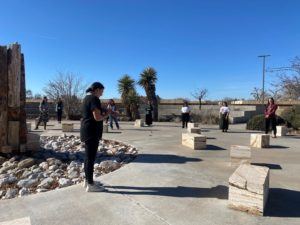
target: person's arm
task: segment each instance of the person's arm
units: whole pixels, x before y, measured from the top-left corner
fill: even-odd
[[[101,114],[101,111],[97,108],[96,107],[93,111],[93,116],[96,121],[101,121],[105,120],[108,116],[109,112],[104,113],[106,114]]]
[[[269,113],[270,115],[275,114],[275,113],[277,109],[277,105],[273,105]]]
[[[103,111],[101,107],[101,103],[99,99],[100,98],[94,97],[96,98],[93,98],[91,102],[90,109],[92,112],[93,116],[96,121],[102,121],[106,119],[107,118],[110,111],[111,110],[107,110],[104,114],[102,111]]]

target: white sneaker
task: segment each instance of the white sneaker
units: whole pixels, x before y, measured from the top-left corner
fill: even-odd
[[[103,186],[98,185],[94,184],[87,184],[86,191],[87,192],[102,192],[106,190]]]

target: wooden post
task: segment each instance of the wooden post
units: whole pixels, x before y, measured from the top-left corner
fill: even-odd
[[[1,151],[1,147],[7,145],[7,132],[8,128],[7,117],[7,92],[8,88],[7,67],[7,48],[4,46],[0,46],[0,153]]]
[[[20,92],[20,143],[22,144],[26,144],[27,138],[27,132],[26,115],[25,109],[26,99],[26,95],[25,76],[25,71],[24,56],[25,55],[21,54],[21,73]]]

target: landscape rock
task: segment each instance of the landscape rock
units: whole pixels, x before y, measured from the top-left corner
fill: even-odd
[[[14,188],[9,188],[6,193],[4,198],[6,199],[10,199],[16,197],[18,193],[18,189]]]
[[[23,168],[27,168],[33,166],[35,163],[35,159],[31,158],[28,158],[23,160],[18,163],[18,168],[22,169]]]

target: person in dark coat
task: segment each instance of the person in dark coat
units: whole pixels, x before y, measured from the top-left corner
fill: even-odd
[[[61,123],[63,111],[63,103],[61,98],[58,98],[58,100],[56,104],[57,119],[58,123]]]
[[[93,179],[94,165],[99,144],[100,139],[102,139],[103,127],[103,120],[105,120],[110,112],[106,110],[102,109],[100,99],[99,99],[102,95],[104,90],[104,86],[99,82],[94,82],[86,91],[86,95],[83,101],[82,108],[82,117],[80,131],[80,136],[81,140],[84,144],[85,148],[85,152],[84,169],[85,175],[84,186],[87,192],[97,192],[105,190],[101,183],[95,183]]]
[[[264,115],[265,113],[265,134],[268,134],[270,125],[270,123],[273,131],[273,138],[276,138],[277,131],[276,126],[277,123],[276,118],[276,114],[275,114],[278,107],[275,103],[273,98],[269,98],[271,99],[268,99],[268,103],[265,110]]]
[[[36,125],[35,130],[37,130],[41,122],[43,122],[44,126],[44,130],[46,130],[47,123],[49,120],[49,109],[48,100],[46,96],[45,96],[39,106],[39,108],[40,114]]]
[[[228,106],[227,102],[223,102],[222,105],[222,107],[220,109],[220,129],[222,129],[222,132],[227,132],[227,131],[229,127],[229,116],[230,110]]]
[[[149,126],[151,126],[153,121],[152,114],[153,111],[153,107],[150,101],[148,101],[148,104],[146,108],[145,107],[146,114],[145,123]]]

